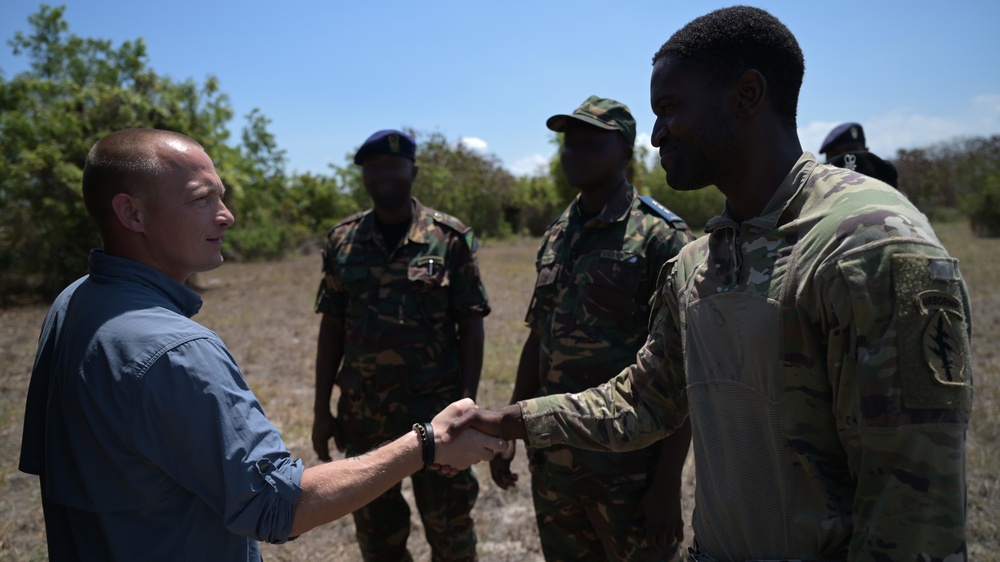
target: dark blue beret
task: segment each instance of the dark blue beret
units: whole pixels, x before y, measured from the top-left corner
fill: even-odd
[[[842,143],[859,141],[864,145],[865,139],[863,129],[861,125],[857,123],[849,122],[837,126],[827,135],[820,148],[819,153],[825,153],[830,146]]]
[[[354,158],[354,163],[361,166],[366,158],[381,154],[387,154],[401,156],[415,161],[416,144],[413,138],[405,133],[397,130],[380,130],[369,137],[358,150]]]

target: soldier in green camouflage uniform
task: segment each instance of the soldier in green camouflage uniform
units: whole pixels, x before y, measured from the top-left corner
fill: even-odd
[[[362,146],[354,161],[363,167],[363,179],[376,208],[350,216],[329,232],[316,310],[323,313],[317,358],[316,414],[313,437],[314,447],[322,459],[329,459],[328,440],[333,436],[349,456],[364,454],[381,443],[410,431],[413,423],[424,420],[461,397],[475,398],[482,361],[483,339],[482,318],[490,312],[474,254],[475,244],[471,229],[453,217],[423,206],[409,194],[417,168],[413,163],[415,144],[409,136],[397,131],[379,131]],[[412,476],[413,491],[435,562],[476,560],[476,537],[470,513],[478,493],[478,484],[470,469],[450,478],[426,469]],[[397,562],[411,559],[406,547],[411,513],[397,486],[353,514],[364,560]],[[340,387],[336,419],[329,411],[333,383]]]
[[[664,273],[656,291],[650,336],[633,364],[608,383],[584,392],[525,401],[497,412],[478,411],[452,425],[455,432],[467,425],[527,440],[534,448],[562,444],[612,451],[642,447],[672,430],[690,413],[698,481],[694,522],[697,561],[804,560],[966,560],[965,435],[972,403],[970,302],[956,262],[941,245],[926,218],[895,190],[856,172],[819,164],[810,153],[803,154],[795,131],[795,107],[804,65],[796,40],[779,21],[760,9],[737,7],[712,12],[680,29],[656,54],[650,100],[658,118],[652,136],[672,187],[693,190],[712,182],[727,196],[726,213],[708,223],[709,235],[686,247]]]
[[[606,381],[632,362],[646,338],[651,298],[660,267],[694,237],[682,220],[650,197],[640,197],[625,178],[635,138],[635,121],[625,104],[592,95],[570,115],[556,115],[547,121],[548,128],[565,134],[561,158],[565,176],[581,193],[546,231],[535,263],[539,275],[525,322],[531,330],[523,351],[512,401],[556,393],[577,392]],[[680,477],[691,435],[680,431],[660,444],[632,452],[606,453],[559,447],[529,451],[533,497],[542,547],[547,561],[595,560],[601,552],[606,560],[671,560],[678,549],[675,537],[684,533],[680,513]],[[647,527],[669,518],[664,512],[671,512],[673,528],[662,530],[661,540],[647,540]],[[494,459],[491,468],[505,488],[509,460]],[[659,496],[664,493],[672,495],[672,503]],[[655,498],[644,504],[647,491]]]

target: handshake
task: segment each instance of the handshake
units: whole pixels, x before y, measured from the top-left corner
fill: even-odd
[[[497,410],[482,410],[468,397],[451,404],[434,417],[430,424],[432,435],[426,436],[432,440],[433,461],[429,468],[447,476],[452,476],[478,462],[491,460],[495,481],[497,460],[506,458],[508,468],[514,453],[513,439],[525,437],[519,406],[513,405]],[[352,428],[342,428],[340,422],[327,412],[323,415],[317,415],[313,429],[313,446],[320,459],[326,461],[331,460],[328,447],[329,440],[333,439],[338,449],[343,452],[345,448],[344,433],[353,433]],[[505,489],[517,479],[507,469],[505,483],[498,482]]]
[[[520,408],[516,403],[497,410],[481,410],[471,400],[465,399],[451,405],[435,418],[435,422],[444,415],[450,418],[446,432],[441,435],[441,443],[443,447],[456,446],[467,441],[485,440],[483,447],[492,453],[482,460],[491,460],[491,478],[503,489],[508,489],[516,483],[518,475],[510,471],[510,465],[515,453],[516,439],[525,439],[526,435]],[[436,458],[437,463],[430,468],[446,475],[454,475],[460,468],[449,463],[441,463]],[[458,417],[450,417],[458,412]],[[493,444],[502,446],[493,448]]]

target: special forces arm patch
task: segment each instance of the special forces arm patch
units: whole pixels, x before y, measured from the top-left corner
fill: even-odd
[[[916,255],[893,255],[892,270],[895,304],[898,314],[898,356],[904,405],[909,408],[971,411],[972,395],[971,360],[967,311],[963,297],[961,280],[956,259]]]

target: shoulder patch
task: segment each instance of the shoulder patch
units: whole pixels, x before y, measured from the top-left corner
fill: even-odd
[[[638,199],[657,214],[672,224],[675,228],[682,229],[688,229],[688,227],[681,217],[676,214],[657,201],[651,196],[645,195],[647,196],[640,196]]]
[[[896,254],[892,256],[892,271],[895,307],[898,311],[898,360],[904,406],[911,408],[950,409],[971,412],[972,387],[971,366],[968,360],[971,355],[964,301],[957,280],[942,279],[942,259],[919,255]]]

